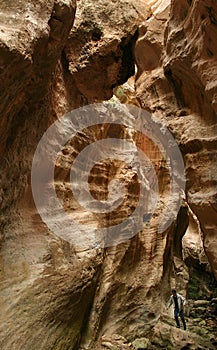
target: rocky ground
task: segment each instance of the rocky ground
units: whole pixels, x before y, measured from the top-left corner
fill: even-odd
[[[170,350],[174,349],[181,350],[191,350],[216,349],[217,343],[217,297],[210,300],[188,300],[188,305],[185,311],[186,317],[187,330],[183,331],[181,323],[181,329],[177,329],[175,326],[175,321],[166,315],[166,313],[158,319],[151,329],[151,331],[144,337],[135,339],[131,342],[129,342],[130,334],[128,340],[122,336],[118,335],[114,335],[110,337],[104,337],[91,349],[98,350],[108,349],[113,350],[129,349],[134,350],[152,350],[157,349]],[[86,349],[81,347],[79,350]]]

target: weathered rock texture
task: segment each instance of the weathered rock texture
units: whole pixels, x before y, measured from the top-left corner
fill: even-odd
[[[138,40],[136,45],[135,54],[138,70],[136,86],[138,96],[143,107],[148,108],[165,121],[179,143],[184,156],[186,166],[187,186],[187,200],[192,210],[197,216],[201,226],[205,251],[216,276],[217,273],[216,242],[216,192],[217,188],[216,183],[216,94],[217,89],[216,82],[217,55],[215,41],[217,35],[216,16],[217,7],[214,1],[165,1],[156,1],[153,7],[153,16],[141,26]]]
[[[166,348],[206,346],[212,349],[216,337],[205,340],[188,334],[182,335],[182,331],[174,331],[171,321],[160,317],[171,286],[176,285],[184,294],[189,278],[188,261],[196,261],[197,269],[201,262],[194,251],[182,250],[182,239],[188,226],[188,237],[201,233],[205,251],[213,271],[217,273],[216,243],[216,173],[215,169],[216,153],[216,71],[217,7],[215,1],[208,0],[178,1],[161,0],[155,1],[108,1],[78,0],[75,17],[75,1],[65,0],[35,1],[5,1],[1,4],[0,53],[2,88],[0,94],[0,172],[1,176],[0,203],[1,250],[0,255],[0,348],[4,350],[30,350],[94,348],[113,346],[117,348],[130,348],[130,342],[136,338],[135,347],[140,343],[151,349],[157,348],[160,338]],[[186,201],[181,208],[177,218],[167,231],[159,235],[156,230],[159,217],[167,202],[168,197],[163,182],[168,182],[168,173],[163,166],[159,169],[161,196],[161,205],[153,218],[151,227],[147,227],[135,237],[120,245],[104,249],[79,249],[56,236],[43,223],[34,205],[31,192],[30,168],[35,148],[42,135],[51,123],[72,109],[89,103],[111,98],[115,87],[125,82],[134,72],[134,56],[137,65],[136,86],[136,98],[128,95],[130,100],[152,111],[166,123],[177,140],[184,155],[187,180]],[[80,143],[94,139],[91,132],[79,136],[75,143],[64,149],[64,157],[57,164],[56,187],[67,211],[73,207],[67,180],[71,149],[79,152]],[[133,192],[136,187],[132,172],[119,165],[114,168],[112,164],[99,164],[92,172],[92,186],[103,184],[102,189],[95,194],[106,198],[108,179],[119,171],[131,186],[131,198],[134,202]],[[80,221],[102,224],[99,218],[86,215],[77,208]],[[109,175],[97,178],[99,170],[105,170]],[[117,136],[124,133],[121,127],[117,132]],[[104,129],[104,136],[113,131]],[[195,228],[195,220],[200,226],[200,230]]]

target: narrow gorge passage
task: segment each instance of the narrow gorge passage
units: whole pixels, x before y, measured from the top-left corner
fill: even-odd
[[[28,350],[179,349],[215,349],[217,342],[216,310],[217,306],[217,228],[216,127],[217,97],[216,75],[217,69],[217,3],[213,0],[118,0],[106,1],[82,0],[3,1],[0,5],[0,72],[1,78],[0,103],[0,350]],[[166,305],[173,287],[189,300],[186,309],[187,331],[176,329],[172,310],[166,311]],[[44,134],[52,125],[56,125],[54,132],[39,146]],[[92,144],[97,144],[83,161],[78,158]],[[102,212],[84,207],[89,203]],[[80,161],[72,169],[75,158]],[[81,182],[87,180],[86,188]],[[145,198],[140,207],[140,198]],[[38,159],[35,153],[38,145]],[[182,174],[182,160],[185,170]]]

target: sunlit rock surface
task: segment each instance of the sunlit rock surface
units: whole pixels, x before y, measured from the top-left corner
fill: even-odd
[[[37,2],[23,1],[5,1],[1,4],[0,47],[1,80],[0,103],[0,226],[1,230],[0,259],[0,346],[1,350],[100,349],[112,348],[122,349],[144,347],[155,350],[159,344],[167,349],[188,346],[193,350],[199,346],[213,348],[216,340],[214,320],[204,341],[204,334],[196,335],[195,321],[191,328],[192,334],[174,329],[174,321],[165,315],[165,302],[170,293],[170,288],[175,286],[185,295],[189,279],[189,261],[208,264],[203,258],[202,240],[212,270],[216,273],[216,123],[216,4],[212,1],[169,1],[165,0],[151,1],[98,1],[82,0],[76,1],[64,0],[41,1]],[[104,249],[100,246],[88,248],[88,231],[85,231],[83,247],[72,244],[52,233],[41,219],[35,207],[31,191],[31,165],[35,149],[44,132],[53,122],[72,109],[94,102],[99,102],[112,97],[111,103],[118,104],[117,97],[124,102],[139,105],[153,112],[161,120],[165,122],[179,143],[186,165],[187,195],[177,217],[165,231],[159,234],[157,230],[162,212],[167,208],[169,195],[169,175],[161,154],[150,142],[139,137],[134,138],[144,152],[150,150],[159,182],[160,202],[151,220],[139,234],[119,245]],[[79,134],[72,143],[67,144],[58,157],[55,170],[55,188],[65,210],[77,216],[77,221],[90,225],[113,224],[127,216],[137,202],[138,185],[133,169],[121,163],[98,163],[91,173],[90,187],[96,198],[106,199],[108,195],[108,181],[119,176],[128,185],[129,197],[117,215],[103,218],[84,211],[73,201],[68,175],[71,163],[82,147],[88,143],[109,136],[132,138],[132,132],[122,127],[113,129],[105,127]],[[136,79],[136,97],[132,89],[132,81],[125,82],[134,74],[134,62],[137,66]],[[169,205],[168,218],[174,207]],[[209,298],[213,297],[208,289]],[[201,292],[204,298],[204,288]]]
[[[216,243],[216,224],[217,220],[216,205],[216,134],[216,85],[217,53],[215,43],[217,35],[216,18],[217,7],[213,1],[194,1],[156,1],[163,5],[156,9],[153,4],[153,16],[141,26],[139,36],[135,50],[135,54],[138,70],[136,86],[137,96],[140,100],[143,107],[148,108],[165,121],[178,142],[183,153],[186,166],[187,186],[187,201],[199,220],[203,236],[204,247],[215,276],[217,272]]]

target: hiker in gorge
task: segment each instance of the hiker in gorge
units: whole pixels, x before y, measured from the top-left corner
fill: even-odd
[[[167,311],[172,304],[173,304],[174,308],[174,317],[176,322],[177,328],[180,328],[180,324],[178,316],[180,316],[181,319],[183,324],[184,330],[186,330],[186,324],[184,316],[184,307],[186,304],[186,299],[181,295],[177,293],[175,289],[172,289],[172,294],[170,298],[167,307]]]

